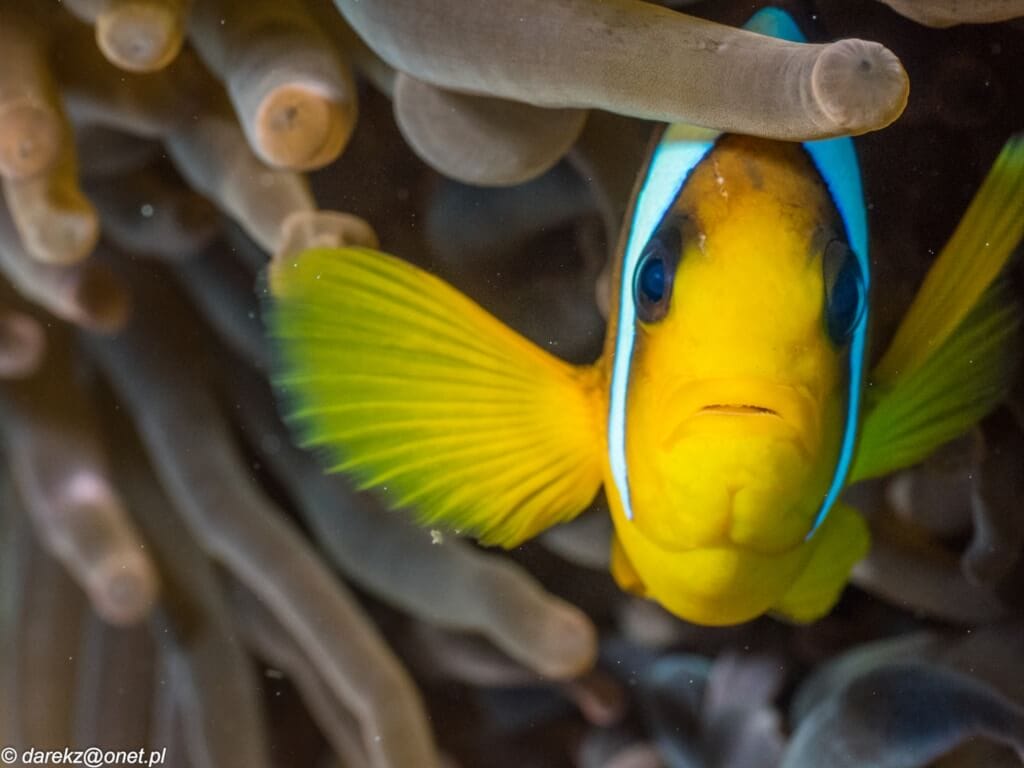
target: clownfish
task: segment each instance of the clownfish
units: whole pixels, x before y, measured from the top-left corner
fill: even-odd
[[[853,566],[867,552],[870,537],[861,516],[839,498],[846,485],[912,465],[973,426],[1006,395],[1019,357],[1021,310],[999,274],[1024,233],[1024,135],[1008,141],[952,237],[935,262],[886,351],[869,371],[870,286],[867,216],[857,160],[850,138],[789,144],[672,124],[662,131],[638,180],[616,257],[611,312],[603,356],[591,366],[570,365],[522,337],[443,281],[399,258],[365,248],[313,249],[271,267],[268,322],[275,349],[275,382],[304,445],[324,450],[331,470],[348,473],[360,486],[378,488],[392,506],[412,510],[423,525],[442,525],[509,548],[586,510],[603,486],[614,526],[610,571],[623,588],[657,601],[684,620],[713,625],[741,623],[769,611],[802,623],[823,616],[836,602]],[[792,40],[803,39],[789,16],[765,8],[747,27]]]

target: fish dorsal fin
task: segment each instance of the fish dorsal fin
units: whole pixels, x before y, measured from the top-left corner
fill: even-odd
[[[999,403],[1010,386],[1020,352],[1021,309],[1012,292],[998,278],[1024,235],[1024,135],[1017,135],[1006,144],[947,244],[936,259],[888,348],[870,377],[869,402],[852,479],[858,480],[878,476],[922,460],[937,447],[963,433]]]
[[[272,269],[269,325],[276,342],[275,381],[284,397],[288,417],[307,445],[323,450],[333,471],[349,472],[361,486],[380,489],[391,506],[413,509],[420,522],[474,534],[486,543],[513,546],[553,524],[571,519],[591,502],[601,483],[599,406],[601,381],[597,368],[578,368],[555,358],[516,333],[443,281],[396,257],[364,248],[314,249]]]

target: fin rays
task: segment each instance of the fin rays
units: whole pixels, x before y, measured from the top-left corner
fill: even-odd
[[[948,340],[914,371],[899,378],[874,399],[863,425],[861,442],[851,479],[855,481],[884,474],[924,459],[935,448],[967,431],[1004,397],[1015,370],[1021,346],[1021,311],[1003,285],[996,285]]]
[[[393,256],[362,248],[305,251],[288,268],[274,275],[275,301],[268,314],[277,352],[275,380],[289,405],[288,416],[308,445],[326,452],[332,469],[352,474],[361,487],[380,488],[394,506],[413,508],[419,520],[477,534],[485,542],[513,546],[546,527],[573,517],[589,503],[601,484],[601,382],[597,369],[571,367],[521,337],[442,281]]]
[[[950,239],[934,263],[887,350],[870,377],[872,385],[851,481],[877,476],[920,461],[939,445],[962,434],[999,403],[1010,386],[1021,347],[1021,307],[998,278],[1024,235],[1024,133],[1008,140]]]

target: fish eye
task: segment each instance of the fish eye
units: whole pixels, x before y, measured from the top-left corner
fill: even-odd
[[[639,290],[645,302],[654,304],[659,303],[663,298],[665,289],[666,273],[664,260],[659,258],[648,258],[642,266],[639,276]]]
[[[858,259],[846,243],[839,240],[833,240],[826,246],[823,262],[825,293],[825,315],[827,330],[830,337],[837,346],[842,346],[848,343],[854,331],[863,318],[866,305],[866,291],[863,277]]]
[[[638,317],[645,322],[655,322],[663,318],[667,312],[671,296],[671,290],[675,267],[678,261],[681,239],[678,223],[670,221],[661,226],[651,237],[641,254],[634,277],[634,291]]]

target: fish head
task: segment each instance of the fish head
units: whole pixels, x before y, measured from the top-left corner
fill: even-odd
[[[848,432],[850,387],[850,339],[865,320],[865,281],[829,192],[802,145],[727,135],[692,170],[623,280],[631,282],[635,311],[623,427],[627,488],[613,504],[617,525],[629,525],[632,534],[623,538],[666,553],[710,550],[772,556],[799,549],[824,513]],[[652,557],[632,558],[639,571]]]

